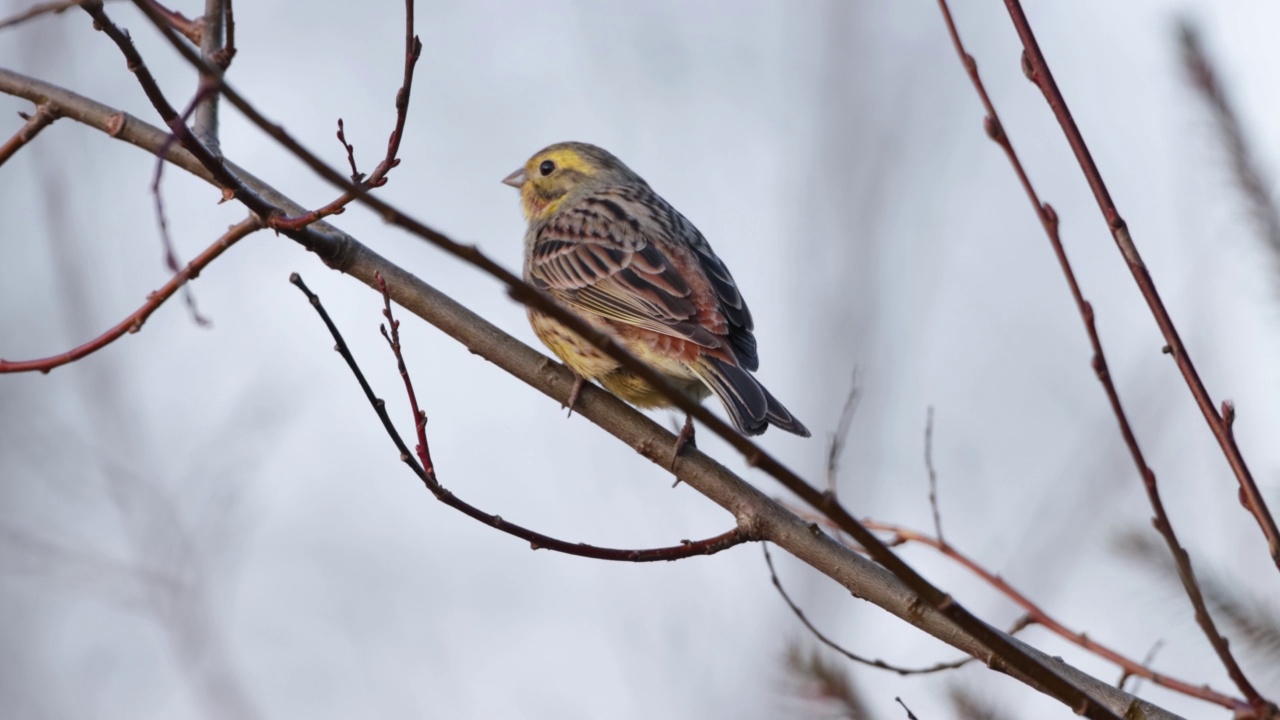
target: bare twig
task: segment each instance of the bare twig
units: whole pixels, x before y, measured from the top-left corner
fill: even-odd
[[[1019,0],[1004,0],[1024,48],[1023,65],[1028,78],[1039,87],[1058,121],[1092,191],[1118,247],[1153,315],[1174,360],[1238,481],[1242,503],[1254,517],[1267,541],[1273,562],[1280,570],[1280,532],[1253,478],[1229,425],[1221,415],[1195,368],[1124,221],[1110,195],[1108,189],[1041,51]],[[1247,686],[1242,673],[1232,672],[1233,679]],[[1251,689],[1246,694],[1252,702],[1260,702]]]
[[[1165,688],[1233,710],[1248,709],[1247,702],[1215,690],[1207,685],[1184,681],[1152,670],[1147,661],[1134,660],[1099,642],[1085,633],[1073,630],[1055,618],[1004,579],[952,545],[941,542],[937,538],[899,524],[883,522],[868,518],[862,521],[867,527],[889,535],[888,543],[893,546],[914,542],[932,548],[976,575],[988,585],[1020,607],[1025,613],[1023,622],[1041,626],[1058,636],[1098,656],[1115,664],[1130,676],[1146,679]],[[838,532],[837,528],[828,520],[792,507],[799,515]],[[842,541],[852,546],[848,539],[842,537]]]
[[[387,151],[383,159],[365,180],[356,169],[352,146],[347,143],[343,133],[342,121],[339,119],[339,139],[347,150],[348,160],[352,169],[352,183],[354,187],[323,207],[292,218],[279,217],[274,220],[273,227],[280,229],[296,229],[304,227],[320,219],[343,212],[346,206],[372,189],[380,187],[386,183],[388,173],[401,162],[397,157],[407,117],[414,70],[422,49],[421,41],[414,33],[414,4],[412,0],[406,0],[405,52],[402,84],[395,97],[396,119],[393,129],[388,139]]]
[[[1154,661],[1155,657],[1164,644],[1164,640],[1157,640],[1148,651],[1141,661],[1141,665],[1149,667]],[[1117,687],[1123,690],[1128,680],[1136,676],[1126,668],[1122,673],[1117,683]],[[1140,685],[1143,677],[1137,676],[1131,690],[1136,693]]]
[[[46,103],[37,104],[35,112],[29,115],[21,114],[25,123],[10,139],[0,146],[0,167],[23,147],[37,136],[42,130],[50,125],[58,118],[58,114]]]
[[[460,499],[438,482],[425,435],[426,417],[419,407],[403,357],[399,340],[398,321],[392,317],[389,292],[384,291],[384,314],[390,327],[383,326],[382,332],[393,352],[411,404],[418,441],[416,452],[421,464],[415,460],[387,413],[384,401],[376,396],[342,336],[316,295],[309,290],[298,274],[294,273],[289,280],[302,291],[327,327],[335,342],[335,347],[353,373],[392,441],[400,451],[401,458],[439,501],[495,529],[530,542],[532,550],[544,549],[577,556],[603,560],[631,562],[671,561],[699,555],[711,555],[751,540],[748,534],[737,528],[708,539],[693,541],[685,540],[676,546],[652,549],[612,549],[560,540],[506,521],[499,516],[486,513]]]
[[[934,410],[930,405],[927,412],[924,446],[924,459],[929,481],[929,499],[936,537],[941,544],[945,546],[946,542],[942,532],[940,513],[937,497],[937,475],[933,460],[933,446]]]
[[[148,294],[146,301],[142,306],[106,332],[94,339],[68,351],[54,356],[24,361],[7,361],[0,358],[0,374],[36,371],[46,373],[55,368],[73,362],[100,350],[126,334],[140,332],[145,321],[180,288],[198,276],[200,272],[227,249],[244,237],[264,227],[258,216],[252,216],[235,225],[191,261],[158,290]]]
[[[701,452],[691,448],[671,470],[685,483],[737,517],[740,526],[777,544],[857,595],[924,631],[1047,694],[1053,694],[1018,665],[994,653],[973,634],[921,600],[913,588],[880,565],[863,558],[794,515]],[[386,260],[351,236],[321,221],[300,231],[282,232],[318,256],[329,266],[377,289],[377,274],[383,274],[394,300],[499,368],[558,402],[568,395],[575,379],[571,372],[511,336],[425,282]],[[54,105],[62,115],[154,153],[165,145],[168,134],[130,115],[48,83],[0,68],[0,92]],[[651,462],[667,467],[673,435],[605,391],[587,386],[575,407],[578,414],[628,445]],[[202,153],[199,145],[193,150],[174,145],[164,154],[169,160],[248,205],[272,212],[302,213],[305,209],[237,165]],[[1170,720],[1177,716],[1123,692],[1013,638],[1004,639],[1104,704],[1114,718],[1127,715]],[[373,197],[362,201],[417,228],[424,227]],[[580,321],[548,302],[547,312],[579,333]],[[761,467],[773,459],[758,450]],[[699,406],[700,415],[719,420]],[[722,422],[720,430],[733,434]]]
[[[918,718],[914,715],[910,709],[901,698],[895,696],[895,700],[905,711],[907,716],[907,720],[918,720]]]
[[[861,397],[857,368],[855,366],[850,383],[850,388],[835,429],[829,440],[826,468],[827,491],[834,497],[837,493],[837,485],[839,462],[847,443],[852,422]]]
[[[552,317],[625,366],[677,406],[735,447],[750,463],[768,473],[816,509],[831,518],[868,550],[873,559],[907,584],[918,596],[918,605],[937,610],[1008,664],[1078,713],[1094,719],[1118,720],[1116,713],[982,621],[895,555],[831,496],[814,488],[775,458],[697,402],[678,391],[654,369],[638,361],[604,333],[558,305],[474,247],[463,246],[361,189],[300,145],[278,126],[271,124],[224,80],[220,85],[224,98],[328,181],[355,194],[354,199],[381,212],[385,221],[410,231],[480,269],[506,284],[513,298]],[[84,0],[83,7],[122,51],[151,102],[173,128],[181,127],[180,140],[224,186],[253,210],[259,200],[251,195],[241,196],[248,190],[175,119],[175,114],[129,39],[106,15],[99,0]],[[194,68],[203,69],[206,63],[175,36],[162,17],[155,15],[152,0],[133,0],[167,40]]]
[[[921,668],[909,668],[891,664],[878,658],[868,658],[849,651],[828,637],[815,627],[803,611],[792,599],[783,587],[779,578],[766,542],[762,542],[761,545],[770,575],[772,584],[792,612],[816,639],[844,657],[856,663],[896,673],[901,676],[928,674],[959,668],[975,659],[968,657],[948,662],[941,662]]]
[[[984,123],[987,135],[1003,149],[1037,215],[1057,257],[1086,330],[1093,352],[1093,368],[1105,391],[1132,459],[1139,472],[1154,513],[1153,525],[1162,536],[1178,564],[1179,574],[1194,609],[1197,621],[1229,674],[1251,707],[1260,711],[1268,706],[1244,675],[1209,613],[1196,580],[1189,556],[1178,540],[1162,502],[1154,471],[1149,467],[1128,419],[1109,371],[1096,326],[1092,305],[1084,298],[1060,238],[1058,215],[1048,204],[1041,202],[1006,133],[978,72],[976,62],[963,46],[946,1],[939,0],[939,5],[958,55],[986,111]],[[1052,80],[1041,56],[1038,66],[1033,61],[1032,65],[1050,85]],[[1112,224],[1118,239],[1128,233],[1116,214],[1118,225]],[[1051,102],[1056,112],[1065,107],[1058,94],[1058,103]],[[1012,13],[1017,3],[1013,0],[1006,3]],[[1020,35],[1025,24],[1019,27]]]

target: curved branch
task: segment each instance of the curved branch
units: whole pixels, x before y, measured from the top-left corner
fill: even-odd
[[[176,292],[189,281],[195,279],[204,268],[239,240],[264,227],[260,219],[255,214],[235,225],[191,261],[158,290],[149,294],[144,304],[113,327],[94,339],[68,351],[54,356],[24,361],[7,361],[0,358],[0,374],[37,371],[46,373],[55,368],[78,360],[103,348],[127,334],[139,332],[145,321]]]
[[[387,412],[385,402],[376,396],[340,332],[315,294],[306,285],[296,272],[289,279],[306,297],[328,329],[335,342],[335,349],[348,365],[387,433],[399,451],[401,459],[440,502],[500,531],[528,541],[534,550],[545,549],[572,555],[603,560],[633,562],[670,561],[698,555],[710,555],[751,540],[741,529],[737,528],[708,539],[693,541],[686,540],[677,546],[653,549],[614,549],[564,541],[525,528],[480,510],[459,498],[440,484],[431,461],[425,434],[426,416],[420,412],[399,344],[398,321],[391,317],[390,299],[383,284],[385,312],[392,329],[389,336],[384,326],[383,333],[395,354],[399,372],[404,380],[413,411],[418,439],[417,453],[422,463],[416,462]]]
[[[267,121],[257,110],[225,82],[220,83],[222,95],[257,125],[277,139],[325,179],[357,195],[356,200],[380,212],[386,222],[404,228],[502,281],[515,299],[550,316],[619,362],[744,455],[750,464],[760,468],[836,523],[867,549],[873,559],[903,581],[917,594],[916,604],[933,608],[970,634],[1002,662],[1033,680],[1037,685],[1078,713],[1094,720],[1118,719],[1109,709],[1021,649],[1006,636],[977,618],[948,594],[931,584],[856,520],[830,493],[822,493],[700,404],[674,389],[669,381],[652,368],[636,360],[606,334],[572,314],[473,247],[464,246],[366,192],[297,143],[282,128]],[[226,166],[198,142],[174,112],[127,36],[107,18],[100,0],[86,0],[82,6],[93,18],[97,28],[106,32],[118,46],[150,100],[185,147],[192,152],[220,179],[227,175]],[[207,64],[172,31],[148,0],[134,0],[136,6],[151,18],[156,28],[193,67],[207,73]],[[244,197],[238,181],[230,176],[224,186],[256,212],[254,197]]]
[[[673,472],[685,483],[730,512],[755,536],[771,541],[863,598],[939,639],[1044,692],[1054,693],[1037,677],[989,650],[986,641],[922,600],[916,590],[883,567],[869,561],[804,522],[698,450],[689,447],[676,464]],[[393,300],[510,374],[557,401],[567,397],[575,380],[570,372],[349,236],[322,221],[305,229],[283,233],[319,255],[327,265],[376,288],[375,272],[385,277]],[[55,103],[65,117],[80,121],[152,152],[163,146],[167,133],[113,109],[38,80],[0,68],[0,92]],[[666,468],[674,435],[603,390],[586,385],[574,411],[633,448],[654,463]],[[998,635],[1005,643],[1103,703],[1109,712],[1096,715],[1171,719],[1177,716],[1096,679],[978,621],[988,634]],[[232,163],[226,163],[253,198],[272,202],[290,213],[302,212],[302,207]],[[184,147],[169,147],[165,158],[218,186],[219,178]],[[782,467],[772,460],[771,471]],[[760,467],[766,456],[759,450]],[[716,419],[700,407],[702,414]]]

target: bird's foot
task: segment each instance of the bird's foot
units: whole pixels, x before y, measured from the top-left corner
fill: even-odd
[[[678,434],[675,441],[669,465],[669,469],[674,470],[675,463],[681,451],[686,445],[690,447],[696,447],[696,442],[695,431],[691,415],[686,415],[686,419],[684,425]],[[678,485],[680,481],[678,477],[672,487]]]
[[[575,381],[567,401],[561,408],[568,407],[568,416],[572,416],[573,411],[582,389],[585,382],[585,378],[575,373]]]

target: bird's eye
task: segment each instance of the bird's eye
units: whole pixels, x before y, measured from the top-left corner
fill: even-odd
[[[548,176],[555,171],[556,167],[555,163],[550,160],[544,160],[539,167],[539,171],[543,177]]]

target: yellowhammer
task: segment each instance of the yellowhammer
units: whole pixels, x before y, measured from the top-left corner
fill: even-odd
[[[523,210],[529,224],[525,239],[524,279],[606,334],[698,402],[714,391],[739,431],[748,435],[762,434],[770,424],[807,438],[809,431],[749,373],[759,365],[751,315],[729,271],[694,225],[651,189],[648,184],[613,155],[594,145],[572,142],[552,145],[540,151],[502,182],[520,190]],[[556,321],[530,309],[530,322],[539,339],[580,377],[568,401],[571,410],[584,378],[597,381],[620,398],[642,408],[672,405],[656,389]],[[675,452],[693,433],[688,419]]]

